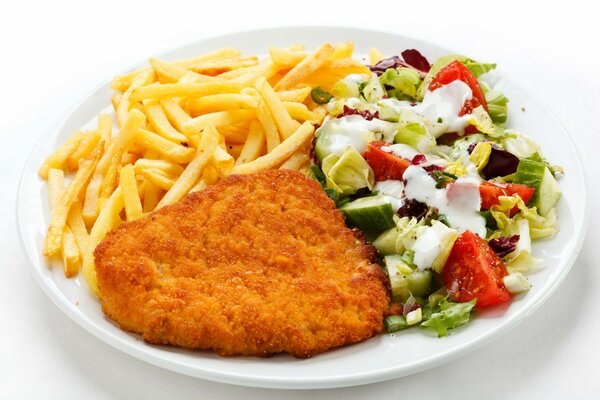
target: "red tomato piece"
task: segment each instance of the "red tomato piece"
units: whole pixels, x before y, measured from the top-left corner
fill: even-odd
[[[465,102],[459,114],[460,115],[470,114],[472,110],[480,105],[487,111],[488,107],[482,90],[476,78],[465,65],[456,60],[452,62],[440,70],[430,83],[429,88],[432,91],[442,86],[450,83],[456,80],[461,80],[469,86],[473,94],[473,98]]]
[[[476,309],[509,301],[511,297],[503,282],[503,277],[508,274],[502,261],[491,248],[485,240],[467,230],[459,236],[455,242],[443,270],[444,280],[450,295],[457,302],[467,302],[477,298]]]
[[[387,179],[401,180],[404,172],[411,164],[411,161],[386,152],[380,148],[389,144],[382,141],[377,141],[369,143],[367,151],[363,155],[366,160],[373,170],[375,175],[375,180],[389,180]]]
[[[495,205],[500,204],[499,197],[502,196],[509,196],[518,195],[526,203],[530,200],[534,193],[535,189],[525,185],[512,183],[508,184],[488,182],[482,182],[480,186],[481,204],[481,209],[488,209]],[[511,215],[517,212],[519,208],[515,207],[511,212]]]

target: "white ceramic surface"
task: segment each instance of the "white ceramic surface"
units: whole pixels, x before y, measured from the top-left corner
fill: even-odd
[[[582,244],[587,222],[588,201],[581,164],[569,137],[560,124],[540,102],[512,80],[502,78],[497,87],[506,93],[510,101],[509,126],[529,134],[542,144],[544,156],[565,168],[567,175],[559,182],[564,193],[558,208],[560,231],[557,237],[534,243],[534,255],[543,259],[541,271],[530,277],[533,287],[527,294],[517,297],[509,306],[480,315],[467,325],[445,338],[439,339],[425,335],[416,328],[393,335],[382,335],[362,343],[326,353],[307,360],[298,360],[284,355],[265,359],[251,358],[221,358],[209,352],[194,352],[145,344],[139,337],[125,333],[104,317],[98,302],[90,293],[82,281],[65,279],[61,269],[56,264],[53,269],[41,253],[41,247],[49,216],[45,184],[35,173],[45,157],[73,132],[86,124],[109,104],[111,91],[106,83],[78,104],[66,117],[57,121],[36,146],[24,170],[18,196],[18,222],[24,247],[29,255],[36,279],[56,305],[86,330],[120,350],[158,366],[189,375],[211,380],[250,386],[280,388],[320,388],[350,386],[390,379],[415,373],[451,360],[473,350],[514,327],[548,298],[570,269]],[[406,48],[417,48],[431,60],[450,51],[418,40],[387,33],[346,28],[284,28],[239,33],[200,41],[157,56],[167,60],[181,58],[227,46],[237,47],[248,54],[263,54],[271,46],[281,46],[300,42],[312,49],[324,41],[335,42],[350,40],[355,42],[355,54],[365,54],[370,47],[378,47],[385,54],[396,54]]]

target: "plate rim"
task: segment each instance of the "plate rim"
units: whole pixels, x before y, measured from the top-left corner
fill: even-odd
[[[402,371],[403,366],[364,372],[360,374],[327,376],[322,378],[278,377],[259,375],[242,375],[221,370],[215,371],[209,368],[187,366],[161,357],[159,353],[152,352],[153,347],[144,347],[133,346],[99,327],[74,305],[65,298],[63,293],[54,285],[48,285],[43,275],[38,272],[36,257],[30,250],[23,228],[23,188],[35,154],[46,138],[56,131],[77,112],[80,105],[109,85],[110,81],[101,81],[69,106],[52,121],[35,142],[23,166],[17,189],[15,217],[21,245],[27,255],[31,271],[41,288],[57,307],[79,326],[107,344],[129,355],[158,367],[193,377],[237,385],[266,388],[303,389],[345,387],[367,384],[407,376],[447,363],[481,347],[513,329],[537,310],[558,288],[570,271],[579,255],[588,230],[590,206],[588,184],[579,151],[568,130],[553,111],[521,81],[502,71],[501,75],[516,85],[532,99],[541,106],[559,128],[575,157],[577,172],[582,183],[583,203],[582,224],[571,254],[564,267],[544,292],[519,314],[484,335],[462,343],[443,352],[413,363],[410,371]],[[204,36],[198,39],[157,51],[157,57],[189,47],[202,42],[234,36],[272,32],[307,30],[325,30],[357,32],[364,32],[373,35],[391,35],[445,49],[434,41],[423,39],[397,32],[340,25],[335,26],[319,25],[306,26],[296,25],[256,29],[237,30],[215,35]],[[121,70],[125,73],[143,65],[143,61]]]

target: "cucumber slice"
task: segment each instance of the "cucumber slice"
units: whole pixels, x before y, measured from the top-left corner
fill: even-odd
[[[407,285],[410,292],[413,296],[423,297],[428,295],[430,291],[432,279],[432,274],[430,270],[425,270],[423,271],[415,271],[411,274],[406,277]]]
[[[553,175],[550,170],[546,167],[539,190],[538,211],[542,216],[546,216],[548,213],[555,205],[561,197],[561,191]]]
[[[340,209],[344,214],[348,222],[352,225],[366,232],[375,233],[391,228],[395,226],[393,219],[394,214],[394,210],[391,204],[385,196],[372,196],[357,199],[342,206]]]
[[[561,195],[560,189],[554,177],[549,169],[544,163],[529,159],[522,159],[519,163],[513,182],[526,185],[535,189],[534,194],[528,203],[528,205],[537,207],[540,214],[544,216],[552,209],[559,199]]]
[[[539,199],[539,190],[544,174],[546,167],[543,163],[529,159],[522,159],[519,163],[514,178],[513,182],[525,185],[535,189],[535,191],[528,203],[528,205],[537,206]]]
[[[396,254],[403,249],[398,250],[396,244],[401,231],[396,226],[380,234],[372,243],[376,247],[380,254],[385,256],[393,254]]]
[[[401,301],[405,301],[410,295],[410,291],[408,287],[408,282],[405,276],[412,274],[412,269],[407,264],[402,261],[401,256],[397,255],[393,255],[384,257],[384,260],[388,274],[391,289],[393,297]]]

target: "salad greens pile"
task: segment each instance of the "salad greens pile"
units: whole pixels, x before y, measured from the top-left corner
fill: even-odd
[[[516,294],[527,291],[531,287],[525,275],[535,271],[537,260],[532,256],[531,240],[553,236],[557,231],[556,204],[561,196],[557,180],[563,171],[542,157],[540,146],[527,136],[507,127],[509,110],[507,97],[492,86],[495,64],[481,63],[460,55],[447,55],[430,64],[417,50],[405,50],[402,54],[380,61],[371,67],[371,75],[348,75],[326,91],[318,86],[311,94],[313,101],[326,105],[329,114],[315,133],[311,173],[344,214],[348,225],[360,229],[377,249],[382,266],[388,273],[393,300],[392,313],[384,322],[389,333],[417,325],[443,336],[451,329],[467,323],[472,311],[507,302]]]

